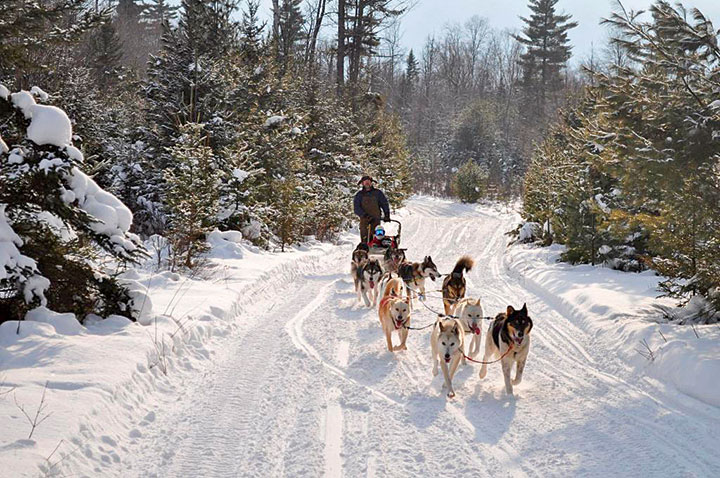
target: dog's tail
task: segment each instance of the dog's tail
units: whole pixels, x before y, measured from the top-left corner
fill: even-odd
[[[383,294],[383,298],[390,296],[401,297],[403,285],[402,279],[398,278],[393,278],[388,281],[385,287]]]
[[[458,274],[462,275],[463,271],[470,271],[474,265],[474,262],[472,258],[468,256],[462,256],[457,262],[453,271],[453,274]]]

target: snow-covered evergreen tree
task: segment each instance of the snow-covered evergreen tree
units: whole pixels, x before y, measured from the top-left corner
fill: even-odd
[[[138,237],[130,233],[132,214],[116,197],[100,188],[95,181],[83,172],[83,155],[72,143],[73,134],[71,121],[62,109],[36,103],[36,98],[46,98],[46,93],[36,88],[11,94],[0,84],[0,114],[3,126],[0,136],[0,181],[4,185],[0,190],[0,266],[1,307],[10,313],[6,318],[22,318],[29,307],[43,304],[57,311],[71,311],[82,317],[91,312],[103,314],[120,313],[131,316],[136,309],[131,296],[115,279],[97,266],[94,258],[107,255],[122,264],[135,261],[145,254]]]

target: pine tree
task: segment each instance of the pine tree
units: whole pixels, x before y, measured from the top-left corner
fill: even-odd
[[[173,162],[172,166],[165,169],[164,173],[167,186],[167,202],[169,221],[168,237],[171,245],[171,269],[182,267],[191,268],[195,266],[197,257],[207,250],[206,235],[216,225],[219,200],[220,172],[212,151],[208,144],[208,139],[204,136],[203,125],[189,123],[181,126],[181,135],[173,146],[168,149]]]
[[[401,103],[403,108],[407,108],[412,101],[414,96],[419,77],[419,66],[412,49],[411,49],[407,58],[405,72],[401,82]]]
[[[90,36],[88,44],[88,60],[89,66],[92,70],[95,81],[100,89],[105,89],[118,81],[123,53],[123,47],[114,25],[108,21],[93,32]]]
[[[531,11],[530,18],[522,18],[526,25],[523,30],[522,35],[515,35],[516,40],[526,47],[526,51],[521,56],[520,64],[523,70],[523,81],[526,92],[530,97],[534,106],[534,114],[544,118],[550,112],[548,103],[555,104],[555,94],[562,88],[563,82],[562,73],[571,55],[571,48],[568,37],[568,31],[579,24],[570,21],[571,15],[556,14],[556,6],[559,0],[530,0],[528,5]]]
[[[177,5],[172,5],[166,0],[146,0],[143,11],[143,17],[146,21],[159,27],[172,24],[177,17],[179,8]]]
[[[486,192],[488,175],[486,171],[474,162],[468,159],[458,170],[453,181],[453,188],[455,193],[463,203],[475,203],[484,196]]]
[[[95,258],[111,257],[121,265],[138,261],[145,254],[139,239],[129,231],[132,219],[131,213],[117,198],[100,188],[95,181],[83,172],[83,155],[72,143],[72,129],[70,120],[62,110],[49,106],[37,106],[29,92],[22,91],[0,101],[0,116],[4,125],[3,136],[12,149],[0,145],[0,226],[3,230],[1,241],[11,241],[20,255],[2,264],[0,309],[10,313],[2,319],[21,319],[28,309],[36,305],[45,305],[57,311],[74,313],[81,319],[89,313],[132,315],[137,309],[130,295],[115,277],[98,267]]]
[[[45,63],[39,60],[53,45],[66,45],[76,42],[87,32],[107,19],[107,11],[96,12],[86,9],[85,0],[65,0],[61,2],[29,2],[25,0],[4,0],[0,28],[0,68],[0,78],[14,76],[17,89],[29,88],[27,77],[30,73],[45,70]],[[77,19],[70,28],[61,28],[61,24],[67,16]]]
[[[277,51],[278,51],[279,74],[283,75],[288,69],[290,63],[298,52],[299,44],[304,38],[304,18],[301,11],[302,0],[283,0],[279,6],[278,25]]]

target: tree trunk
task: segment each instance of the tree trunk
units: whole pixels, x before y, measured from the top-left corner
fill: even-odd
[[[341,97],[343,90],[345,73],[344,69],[345,61],[345,51],[346,33],[345,29],[346,15],[346,0],[338,0],[338,20],[337,43],[337,62],[336,66],[337,70],[337,76],[336,80],[337,84],[337,95]]]

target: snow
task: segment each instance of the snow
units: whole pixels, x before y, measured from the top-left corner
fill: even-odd
[[[30,91],[30,93],[34,96],[38,98],[42,101],[46,101],[49,99],[49,95],[44,91],[40,88],[36,86],[33,86]]]
[[[18,148],[16,148],[11,151],[10,152],[8,156],[8,163],[11,164],[22,164],[24,161],[24,157],[22,152],[23,151]]]
[[[46,301],[44,294],[49,286],[49,280],[37,274],[37,265],[34,260],[20,253],[19,247],[23,246],[23,242],[19,235],[10,226],[6,212],[7,205],[0,203],[0,279],[14,279],[19,281],[22,285],[24,297],[28,304],[36,298],[44,305]]]
[[[75,239],[78,237],[74,230],[66,225],[60,218],[47,211],[42,211],[36,215],[38,219],[48,225],[48,226],[64,243]]]
[[[67,154],[69,158],[75,161],[80,163],[84,161],[84,157],[81,151],[77,148],[71,145],[67,145],[65,149]]]
[[[72,141],[72,126],[70,120],[64,111],[54,106],[38,105],[34,105],[31,109],[31,122],[27,130],[27,137],[38,145],[53,145],[59,147],[67,147]]]
[[[9,148],[2,138],[2,136],[0,136],[0,154],[4,154],[9,152]]]
[[[203,280],[167,272],[154,272],[151,266],[123,274],[123,282],[139,293],[150,291],[151,300],[145,303],[143,325],[121,316],[111,316],[104,320],[94,315],[87,316],[82,326],[72,314],[58,314],[43,307],[33,309],[22,323],[11,321],[0,324],[0,466],[12,470],[12,476],[62,476],[61,470],[81,470],[84,476],[148,476],[141,469],[129,468],[129,449],[151,431],[163,405],[158,402],[165,390],[179,390],[177,379],[189,379],[211,364],[214,357],[224,349],[227,338],[242,330],[245,313],[255,311],[251,306],[254,301],[272,295],[278,287],[314,271],[337,246],[317,243],[303,251],[296,250],[282,254],[263,252],[242,240],[239,233],[221,233],[212,236],[244,248],[243,259],[228,257],[222,249],[211,250],[211,279]],[[34,412],[47,382],[46,400],[50,414],[28,441],[29,426],[15,402]],[[57,451],[51,460],[45,461],[57,446]]]
[[[394,215],[403,222],[403,242],[412,260],[430,253],[442,272],[448,272],[461,254],[472,254],[477,264],[467,276],[469,296],[480,297],[488,315],[527,301],[534,324],[531,351],[523,382],[517,386],[515,398],[504,395],[500,366],[492,365],[485,380],[479,379],[476,365],[461,366],[454,380],[457,396],[449,401],[441,388],[441,377],[432,378],[427,332],[410,331],[407,352],[387,353],[375,310],[356,305],[348,261],[358,233],[344,234],[337,245],[313,242],[284,254],[260,252],[235,233],[215,231],[207,237],[212,246],[207,267],[192,277],[152,269],[152,262],[122,276],[148,290],[153,304],[148,327],[116,316],[103,320],[91,315],[74,334],[57,331],[65,319],[37,311],[43,322],[16,322],[0,324],[0,391],[16,389],[0,400],[0,463],[15,476],[321,476],[429,476],[451,474],[470,476],[554,476],[665,476],[716,476],[720,466],[716,448],[720,410],[686,394],[677,383],[705,374],[707,383],[718,374],[712,362],[702,358],[718,357],[718,334],[710,328],[698,329],[704,340],[690,340],[682,327],[647,322],[636,308],[652,305],[656,276],[556,264],[557,248],[508,247],[505,232],[515,227],[520,216],[502,206],[461,204],[418,196]],[[668,340],[652,364],[630,350],[636,345],[624,336],[643,327],[661,327]],[[38,404],[46,383],[49,417],[28,441],[28,425],[14,402],[30,408]],[[435,315],[419,305],[413,312],[413,325],[422,326],[435,320]],[[429,284],[428,307],[442,308],[435,284]],[[659,360],[669,360],[658,375]]]
[[[234,168],[232,173],[233,177],[239,181],[241,183],[250,176],[250,173],[246,171],[242,170],[238,168]]]
[[[535,222],[524,222],[521,227],[519,232],[518,241],[522,243],[534,241],[542,237],[542,228],[540,224]]]
[[[32,118],[33,108],[36,104],[34,97],[27,91],[23,90],[22,91],[14,93],[10,95],[12,103],[16,108],[20,109],[23,113],[26,119]]]
[[[10,92],[8,88],[5,85],[1,84],[0,85],[0,98],[1,98],[7,101],[10,96]]]
[[[117,197],[100,188],[94,180],[75,167],[73,168],[68,181],[74,197],[78,202],[79,207],[97,220],[90,225],[91,229],[98,234],[106,235],[121,248],[128,251],[136,250],[136,247],[131,240],[126,239],[132,223],[132,213]],[[67,195],[63,199],[68,199],[72,196]]]
[[[660,298],[659,283],[666,279],[650,271],[639,273],[629,273],[591,265],[572,266],[558,261],[564,247],[555,245],[549,248],[535,248],[528,246],[517,246],[511,250],[507,261],[510,271],[522,278],[528,288],[546,300],[567,316],[575,318],[578,325],[597,337],[601,349],[614,351],[635,368],[638,374],[645,374],[673,385],[682,392],[706,403],[720,407],[720,380],[712,380],[708,377],[720,377],[720,329],[715,325],[696,326],[700,336],[696,336],[691,327],[661,322],[663,308],[676,309],[674,300]],[[637,352],[644,349],[643,340],[648,343],[653,352],[654,360],[647,359]]]
[[[78,321],[74,314],[70,313],[57,313],[42,306],[31,310],[26,314],[25,319],[27,321],[40,322],[50,324],[55,329],[55,333],[61,335],[79,335],[83,333],[84,327]]]
[[[275,115],[268,117],[264,124],[264,127],[269,128],[274,127],[278,125],[283,122],[286,118],[285,116]]]
[[[208,244],[212,247],[214,252],[221,254],[225,257],[230,258],[242,258],[246,249],[243,243],[243,236],[241,232],[237,231],[220,231],[216,229],[209,234],[207,240]]]

